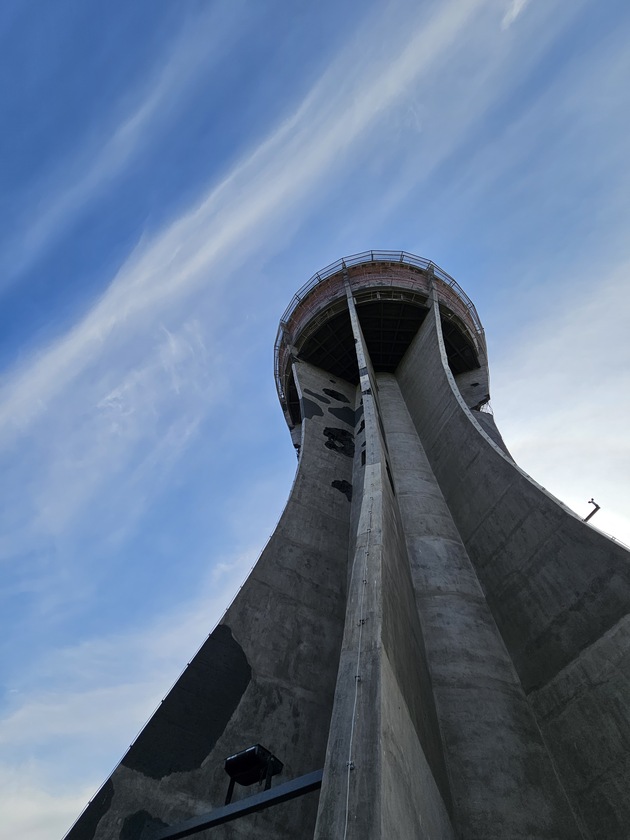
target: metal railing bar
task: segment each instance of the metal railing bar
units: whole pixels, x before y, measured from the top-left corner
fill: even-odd
[[[195,817],[177,825],[156,829],[146,829],[142,836],[142,840],[178,840],[267,808],[290,800],[319,789],[322,783],[323,768],[292,780],[276,787],[217,808],[207,814]]]
[[[402,251],[365,251],[338,260],[315,273],[295,294],[281,317],[281,324],[287,329],[292,315],[297,308],[314,289],[326,280],[347,268],[371,262],[388,262],[408,265],[425,271],[431,269],[435,277],[452,289],[465,307],[475,327],[483,348],[484,342],[484,331],[475,307],[471,300],[454,278],[430,260]],[[283,335],[282,328],[279,328],[274,346],[274,375],[281,402],[286,397],[281,379],[280,364],[280,351]]]

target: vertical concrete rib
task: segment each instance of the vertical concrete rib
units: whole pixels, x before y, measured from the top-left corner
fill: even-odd
[[[461,398],[448,366],[436,302],[432,318],[427,320],[407,352],[397,372],[400,387],[447,504],[482,585],[489,606],[533,709],[575,812],[579,814],[594,837],[625,840],[630,819],[630,761],[630,710],[627,701],[630,672],[629,606],[630,602],[630,553],[590,527],[528,477],[483,430]]]
[[[315,836],[319,840],[337,837],[346,840],[374,840],[439,837],[447,840],[453,836],[446,803],[450,802],[438,726],[399,514],[387,467],[379,414],[376,382],[351,293],[348,288],[348,302],[357,352],[365,425],[367,458],[362,470],[362,499],[347,602],[345,629]]]
[[[582,837],[575,824],[517,676],[485,600],[484,595],[428,461],[394,375],[380,374],[378,378],[397,494],[411,565],[417,605],[422,625],[440,723],[444,739],[454,804],[455,823],[469,840],[525,840],[529,838],[575,838]],[[431,341],[428,318],[423,328]]]

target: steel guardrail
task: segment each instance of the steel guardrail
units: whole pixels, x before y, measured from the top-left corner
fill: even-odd
[[[371,250],[344,257],[315,273],[294,295],[282,315],[274,346],[274,377],[281,402],[285,401],[285,396],[281,378],[279,353],[286,325],[297,308],[319,284],[349,267],[377,262],[397,263],[425,270],[432,270],[434,275],[451,288],[464,304],[483,344],[484,340],[484,331],[474,304],[454,278],[430,260],[402,251]]]

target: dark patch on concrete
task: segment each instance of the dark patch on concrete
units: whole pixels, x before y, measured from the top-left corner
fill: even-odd
[[[304,393],[308,394],[314,397],[321,402],[325,403],[326,404],[330,404],[330,399],[324,396],[318,394],[309,389],[304,389]]]
[[[92,840],[96,831],[99,822],[109,809],[113,800],[114,788],[110,778],[98,792],[66,836],[63,840]]]
[[[366,421],[362,420],[359,428],[358,433],[360,433],[364,431],[365,427],[365,422]]]
[[[341,402],[349,403],[349,399],[342,393],[332,389],[324,388],[323,392],[334,399]]]
[[[386,460],[386,471],[392,491],[394,495],[396,497],[396,493],[392,475],[389,464]]]
[[[349,502],[352,500],[352,492],[353,488],[351,483],[345,480],[335,480],[330,484],[333,488],[337,489],[345,495]]]
[[[351,458],[354,457],[354,452],[355,448],[353,435],[345,429],[326,427],[322,432],[327,438],[325,446],[330,449]]]
[[[368,369],[366,366],[362,366],[364,367],[359,368],[359,376],[362,376],[368,374]]]
[[[122,765],[158,780],[169,774],[197,769],[210,752],[234,713],[251,679],[251,668],[241,647],[233,637],[228,625],[219,625],[209,637],[151,719],[123,760]]]
[[[305,398],[300,400],[302,416],[305,419],[311,419],[315,416],[323,416],[323,410],[315,401]]]
[[[368,388],[364,390],[363,389],[362,394],[367,395],[371,395],[372,393],[372,392],[371,388]]]
[[[490,396],[489,393],[484,395],[484,396],[478,403],[471,407],[471,410],[477,411],[481,411],[482,406],[486,405],[490,400]]]
[[[119,840],[140,840],[143,834],[145,828],[157,829],[167,827],[168,824],[158,818],[153,816],[145,810],[140,810],[126,817],[122,826],[119,836]]]
[[[349,425],[354,427],[355,423],[355,412],[350,406],[345,406],[340,408],[336,408],[332,407],[328,408],[329,413],[336,417],[336,418]]]

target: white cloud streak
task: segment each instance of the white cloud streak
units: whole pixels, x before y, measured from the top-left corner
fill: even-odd
[[[630,521],[627,516],[630,505],[630,446],[627,433],[627,418],[630,414],[630,345],[615,338],[625,335],[630,317],[630,295],[627,290],[629,261],[595,284],[589,283],[590,271],[574,277],[575,296],[568,292],[564,300],[550,301],[543,318],[492,364],[494,403],[499,426],[516,461],[541,484],[583,517],[592,510],[587,501],[592,495],[603,508],[592,520],[593,525],[630,546]],[[585,287],[589,289],[589,295],[580,294]]]
[[[502,29],[504,30],[508,29],[523,12],[525,8],[528,4],[530,0],[511,0],[510,5],[502,20],[501,25]]]
[[[442,73],[459,40],[477,20],[482,33],[497,9],[494,0],[440,3],[432,17],[419,17],[402,31],[399,19],[389,14],[370,19],[353,43],[349,43],[289,119],[282,123],[198,203],[151,240],[140,244],[93,307],[67,333],[27,360],[6,372],[0,383],[0,454],[8,464],[16,447],[28,440],[39,461],[30,471],[24,466],[21,482],[31,502],[31,531],[59,537],[85,511],[96,493],[111,485],[110,500],[120,496],[111,483],[127,470],[121,501],[129,529],[161,485],[154,470],[165,476],[202,421],[226,393],[217,366],[207,366],[203,343],[212,342],[213,325],[221,310],[221,290],[226,280],[255,253],[258,257],[298,222],[300,205],[308,206],[352,152],[374,141],[376,129],[387,131],[387,114],[420,86],[432,84]],[[429,150],[423,165],[426,172],[459,141],[457,128],[434,138],[439,154]],[[176,361],[193,313],[202,325],[197,342],[183,365]],[[461,120],[474,120],[476,111],[471,105],[461,109]],[[378,42],[382,52],[365,46],[371,41]],[[140,143],[140,130],[134,129],[134,143]],[[148,98],[150,102],[161,100],[163,92]],[[14,528],[16,541],[24,534]],[[150,119],[141,123],[148,132]]]
[[[124,265],[103,297],[73,329],[26,365],[9,373],[0,391],[0,447],[9,445],[16,433],[23,432],[63,389],[104,352],[115,336],[137,330],[139,317],[154,319],[159,310],[180,301],[201,285],[213,286],[225,271],[243,263],[249,253],[264,240],[271,224],[280,225],[323,176],[331,172],[343,153],[360,140],[370,126],[440,59],[479,10],[488,5],[487,0],[472,0],[441,5],[439,13],[422,27],[414,29],[389,62],[359,62],[360,71],[346,72],[352,65],[347,56],[342,57],[343,67],[334,66],[294,115],[229,174],[225,180],[211,190],[202,202],[143,247]],[[348,76],[350,81],[340,91],[336,79]]]
[[[62,171],[51,177],[55,187],[41,185],[33,190],[43,192],[35,208],[30,208],[23,228],[5,247],[2,259],[5,267],[4,283],[25,271],[45,255],[46,251],[102,193],[111,188],[135,160],[153,136],[157,136],[167,114],[171,121],[178,114],[187,92],[202,73],[207,73],[212,65],[217,62],[229,41],[234,22],[221,10],[221,4],[212,4],[208,12],[196,19],[194,27],[187,24],[171,46],[168,54],[159,58],[152,78],[141,83],[135,92],[126,94],[124,100],[136,103],[109,131],[98,131],[107,138],[103,143],[91,140],[82,148],[74,149],[71,159],[81,160],[81,164],[66,163]]]

